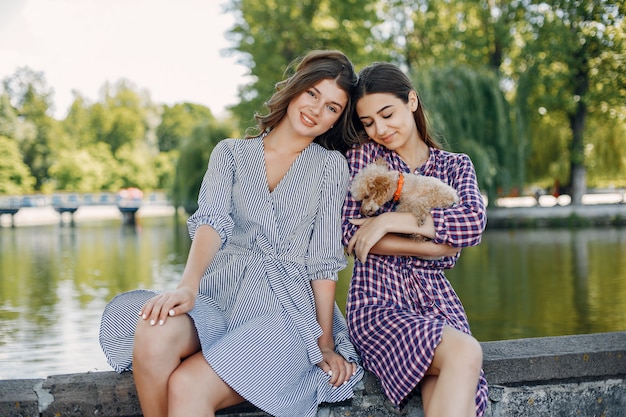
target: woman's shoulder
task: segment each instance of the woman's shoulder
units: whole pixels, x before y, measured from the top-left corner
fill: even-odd
[[[230,137],[221,140],[218,144],[222,144],[222,146],[226,146],[231,148],[238,147],[244,147],[251,146],[262,139],[260,137],[244,138],[238,138]]]
[[[247,152],[252,149],[256,149],[260,140],[260,137],[241,139],[243,138],[235,138],[231,137],[220,140],[214,147],[213,152],[221,153],[240,154]]]
[[[470,157],[464,153],[459,153],[435,148],[431,148],[431,158],[429,158],[429,162],[424,168],[424,173],[428,175],[438,176],[443,175],[451,176],[466,175],[467,173],[474,172],[475,169]]]
[[[438,148],[431,147],[431,153],[433,153],[436,161],[449,163],[470,162],[470,157],[464,153],[454,152]]]
[[[344,166],[347,170],[347,161],[345,156],[340,152],[336,150],[330,150],[316,143],[312,143],[310,146],[312,151],[310,154],[322,159],[324,161],[323,166],[327,170],[334,170],[338,168],[344,169]]]
[[[380,157],[389,152],[385,147],[375,142],[371,141],[356,146],[348,150],[346,154],[348,161],[360,160],[369,162],[374,160]]]

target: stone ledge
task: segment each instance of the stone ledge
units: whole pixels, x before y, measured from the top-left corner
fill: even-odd
[[[611,333],[509,340],[482,343],[484,358],[484,369],[490,384],[510,384],[531,383],[544,381],[604,377],[618,375],[626,375],[626,332]]]
[[[564,416],[620,416],[626,409],[626,332],[510,340],[482,343],[484,354],[484,369],[490,385],[490,405],[486,417],[559,415]],[[119,374],[112,371],[51,376],[43,379],[0,380],[0,417],[58,417],[106,416],[111,417],[140,417],[141,413],[131,373]],[[402,412],[396,411],[383,396],[377,379],[367,372],[352,400],[343,403],[322,405],[317,417],[385,417],[392,416],[423,417],[419,395],[413,398]],[[247,403],[219,412],[223,417],[254,417],[267,415]]]

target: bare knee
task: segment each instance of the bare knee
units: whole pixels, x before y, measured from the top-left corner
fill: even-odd
[[[435,357],[433,363],[437,368],[451,367],[459,369],[466,369],[471,372],[479,373],[482,367],[483,357],[482,347],[479,342],[472,336],[452,328],[446,327],[440,344],[435,351]]]
[[[170,415],[179,416],[200,415],[199,410],[202,410],[202,414],[211,413],[223,408],[243,402],[245,400],[225,383],[215,372],[199,352],[185,360],[171,375],[168,381],[168,398]]]
[[[186,315],[182,315],[177,317],[169,318],[165,325],[151,325],[144,320],[139,320],[135,333],[134,346],[134,351],[135,357],[142,358],[149,360],[173,356],[180,360],[197,352],[200,348],[198,337],[194,326],[190,318]]]
[[[189,395],[194,392],[198,385],[198,381],[191,372],[188,372],[186,367],[178,367],[170,376],[168,382],[168,401],[172,404],[183,404],[189,400]]]
[[[465,341],[464,348],[463,352],[466,357],[468,365],[479,372],[482,367],[483,361],[483,353],[482,348],[480,344],[474,337],[467,335],[468,336]]]
[[[151,361],[151,359],[157,359],[171,349],[167,340],[167,332],[164,332],[154,326],[151,326],[143,320],[139,320],[135,333],[133,353],[134,360],[144,360]]]

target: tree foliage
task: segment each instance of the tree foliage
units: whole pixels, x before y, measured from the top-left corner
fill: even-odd
[[[470,155],[476,167],[480,187],[489,197],[490,201],[495,201],[498,189],[510,190],[515,185],[519,186],[521,182],[519,167],[523,165],[524,145],[515,134],[511,113],[511,108],[499,86],[499,81],[493,72],[485,70],[479,71],[472,70],[467,67],[446,67],[420,72],[415,83],[419,88],[423,103],[428,112],[435,130],[442,135],[452,151]]]
[[[156,132],[160,152],[166,152],[177,149],[183,139],[189,137],[195,127],[201,124],[209,122],[214,122],[215,120],[210,110],[206,107],[191,103],[179,103],[172,106],[164,105],[161,121]]]
[[[217,143],[230,135],[231,129],[227,124],[213,122],[209,122],[195,127],[190,136],[184,139],[180,148],[180,156],[177,161],[174,181],[172,187],[171,197],[173,202],[176,207],[183,207],[187,213],[193,213],[197,208],[198,195],[204,174],[206,170],[210,155],[214,147]]]
[[[0,135],[0,194],[15,194],[28,193],[32,191],[35,181],[26,165],[22,161],[21,154],[16,142],[4,136]]]
[[[74,99],[67,116],[62,122],[48,116],[49,104],[44,75],[25,68],[3,81],[4,92],[0,94],[0,132],[18,148],[19,159],[37,181],[33,190],[44,192],[57,190],[87,192],[104,191],[114,191],[131,186],[147,189],[168,187],[172,181],[175,163],[178,153],[176,149],[160,153],[157,141],[157,126],[161,124],[160,107],[153,104],[147,92],[139,90],[129,82],[121,80],[114,84],[104,83],[99,101],[91,103],[78,93],[74,93]],[[203,118],[211,116],[208,107],[183,103],[182,107],[193,108],[191,124],[204,122]],[[8,185],[2,184],[3,189],[9,189]]]
[[[518,39],[521,49],[514,71],[518,80],[518,90],[526,105],[530,129],[536,134],[550,136],[550,121],[561,120],[568,128],[567,150],[566,181],[574,204],[580,204],[586,187],[587,146],[594,141],[594,133],[586,129],[587,119],[593,115],[600,118],[606,117],[607,110],[617,111],[626,101],[626,58],[623,53],[626,48],[625,16],[626,8],[624,2],[612,2],[605,0],[550,0],[541,2],[525,1],[525,20],[518,25]]]
[[[424,0],[297,0],[230,0],[226,9],[236,17],[228,36],[232,44],[228,52],[237,56],[240,63],[249,68],[252,82],[239,88],[240,103],[231,107],[238,130],[229,121],[217,121],[204,106],[188,103],[160,106],[152,103],[149,94],[125,80],[104,84],[98,101],[91,103],[77,92],[67,117],[61,122],[50,117],[54,97],[42,73],[25,67],[3,80],[0,95],[0,125],[4,154],[21,160],[23,165],[3,161],[0,182],[21,184],[36,191],[69,190],[114,190],[130,186],[166,189],[173,185],[176,204],[192,208],[211,147],[224,137],[237,135],[254,125],[254,113],[265,111],[263,105],[284,77],[288,64],[312,49],[339,49],[346,53],[359,69],[372,61],[391,61],[405,70],[415,82],[434,125],[450,144],[451,150],[468,153],[475,164],[481,188],[492,197],[497,193],[507,193],[531,183],[546,186],[557,180],[571,190],[575,204],[588,183],[597,186],[613,183],[623,186],[626,172],[626,54],[626,3],[603,0],[465,0],[460,2]],[[6,180],[8,172],[20,172],[19,179]],[[0,183],[0,191],[10,187]]]
[[[27,67],[18,69],[13,75],[3,80],[4,91],[8,96],[12,107],[20,120],[24,120],[28,125],[28,129],[15,131],[15,137],[18,141],[18,145],[24,162],[29,168],[36,181],[35,188],[40,189],[48,179],[48,169],[54,160],[56,150],[63,148],[66,137],[63,133],[58,122],[48,114],[52,107],[52,90],[48,87],[43,73],[34,71]],[[8,109],[4,109],[5,115],[12,111]],[[17,123],[15,128],[24,127]]]

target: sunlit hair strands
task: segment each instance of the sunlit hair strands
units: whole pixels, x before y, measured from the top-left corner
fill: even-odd
[[[316,138],[315,142],[329,149],[345,152],[350,146],[358,142],[357,133],[351,119],[353,104],[353,96],[357,81],[357,76],[352,63],[346,55],[336,50],[313,50],[302,58],[296,60],[289,65],[285,73],[289,72],[295,67],[294,73],[276,84],[276,91],[265,104],[268,110],[267,114],[263,115],[256,113],[255,118],[260,131],[272,130],[286,114],[289,103],[300,94],[320,81],[327,79],[335,80],[337,84],[348,95],[348,102],[340,118],[330,130]]]
[[[366,95],[380,93],[393,95],[405,103],[409,102],[409,93],[416,90],[413,86],[408,76],[399,68],[391,63],[383,62],[375,62],[365,67],[360,71],[358,76],[359,80],[353,98],[354,103]],[[427,119],[421,99],[418,94],[418,103],[417,108],[413,113],[416,126],[422,140],[429,146],[440,149],[443,149],[443,144],[429,133]],[[359,119],[357,114],[354,112],[353,123],[358,132],[359,138],[361,143],[369,140],[364,130],[362,123]]]

